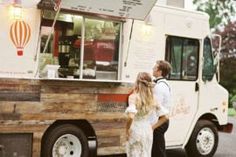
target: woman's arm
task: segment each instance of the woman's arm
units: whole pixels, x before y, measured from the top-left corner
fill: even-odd
[[[126,125],[126,139],[128,140],[130,136],[130,128],[133,121],[133,119],[135,115],[134,113],[128,113],[128,115]]]
[[[135,104],[136,96],[133,94],[132,93],[129,97],[128,102],[129,106],[126,110],[125,112],[127,113],[127,117],[126,130],[126,138],[128,141],[130,134],[130,128],[136,113],[137,113],[137,112]]]
[[[159,127],[163,124],[168,121],[169,117],[166,115],[162,115],[164,116],[160,116],[158,120],[155,124],[152,125],[152,128],[153,130]]]

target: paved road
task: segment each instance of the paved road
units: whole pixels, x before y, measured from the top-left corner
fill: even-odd
[[[229,117],[229,122],[232,123],[233,123],[234,127],[233,132],[231,134],[223,133],[219,133],[219,143],[218,148],[214,156],[215,157],[236,157],[236,117],[232,118],[233,117]],[[170,157],[187,157],[184,151],[185,150],[181,150],[177,149],[178,150],[168,150],[167,152],[167,156]],[[115,155],[117,156],[112,156],[115,157],[125,157],[125,155]],[[109,157],[111,157],[110,155]]]
[[[220,133],[219,136],[219,145],[216,153],[214,157],[236,157],[236,117],[232,118],[233,117],[229,118],[229,122],[234,124],[233,132],[230,134],[224,133]]]

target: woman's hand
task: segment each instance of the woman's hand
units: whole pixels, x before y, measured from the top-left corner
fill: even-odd
[[[164,116],[160,116],[158,120],[155,124],[152,125],[152,128],[153,130],[159,127],[163,124],[168,121],[169,117],[166,115],[162,115]]]
[[[157,128],[156,127],[155,125],[152,125],[152,129],[153,131]]]

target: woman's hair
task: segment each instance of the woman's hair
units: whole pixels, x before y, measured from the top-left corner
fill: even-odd
[[[144,114],[148,113],[153,106],[154,106],[155,100],[154,102],[153,91],[153,87],[151,75],[146,72],[140,72],[137,76],[137,78],[135,84],[135,91],[138,95],[138,97],[136,99],[136,107],[139,112],[139,113]]]

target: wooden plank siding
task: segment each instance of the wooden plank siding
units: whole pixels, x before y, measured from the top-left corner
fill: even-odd
[[[125,135],[125,116],[124,111],[127,106],[128,94],[131,90],[131,84],[123,83],[94,82],[90,81],[77,81],[55,80],[41,80],[19,79],[0,79],[0,133],[33,133],[33,156],[40,156],[41,138],[49,126],[57,120],[87,120],[94,129],[97,136],[98,144],[98,155],[104,155],[114,151],[122,153],[124,152]]]
[[[36,83],[38,82],[33,81],[29,81],[28,83],[24,81],[22,82],[12,81],[8,79],[3,79],[0,85],[0,101],[40,101],[40,85]]]

